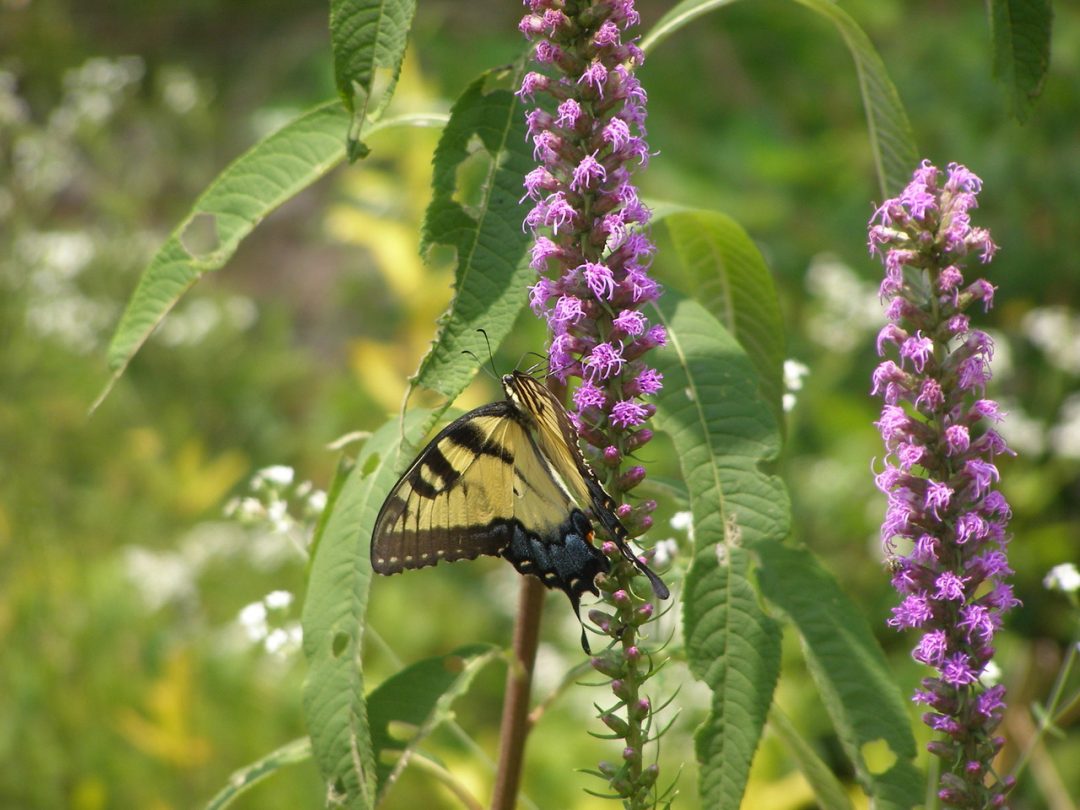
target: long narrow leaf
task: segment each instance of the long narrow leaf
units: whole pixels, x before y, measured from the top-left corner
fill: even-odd
[[[242,794],[258,783],[272,775],[285,766],[305,761],[311,757],[311,743],[309,738],[305,737],[288,743],[248,766],[232,774],[227,785],[207,803],[206,810],[223,810]]]
[[[148,265],[121,319],[108,350],[108,360],[116,380],[129,361],[181,296],[204,274],[222,267],[253,228],[278,206],[323,175],[343,158],[344,148],[340,133],[348,118],[337,101],[318,106],[264,139],[222,172],[195,203],[191,210]],[[196,221],[214,234],[215,248],[202,253],[187,249],[184,240]]]
[[[922,802],[923,780],[914,765],[916,747],[902,697],[890,674],[887,661],[857,606],[844,593],[836,581],[807,550],[766,543],[757,547],[763,565],[758,577],[765,597],[791,620],[800,634],[807,664],[844,749],[855,768],[858,780],[877,808],[910,808]],[[885,743],[894,760],[889,768],[879,768],[865,759],[866,745]]]
[[[806,740],[800,734],[791,721],[775,704],[769,714],[769,725],[774,734],[783,742],[790,755],[813,790],[818,803],[823,810],[852,810],[852,804],[843,786]]]
[[[367,150],[357,139],[368,115],[380,69],[390,78],[382,88],[377,110],[372,111],[372,117],[383,110],[391,99],[406,51],[407,37],[415,11],[415,0],[330,0],[330,28],[336,86],[346,107],[353,115],[349,131],[349,158],[366,156]]]
[[[522,179],[533,163],[526,143],[523,110],[517,97],[506,88],[485,89],[498,78],[515,80],[513,70],[485,74],[471,84],[454,105],[434,158],[433,198],[426,215],[421,246],[425,252],[438,243],[455,249],[457,256],[454,299],[441,320],[438,337],[418,369],[412,384],[436,391],[453,401],[475,373],[475,362],[462,354],[467,350],[481,357],[487,350],[484,338],[476,329],[483,328],[494,347],[507,335],[526,300],[526,285],[535,275],[522,260],[530,239],[522,225],[524,210],[518,201],[522,193]],[[459,180],[461,167],[468,161],[484,161],[484,176],[474,204],[463,203]]]
[[[735,339],[700,304],[687,300],[675,304],[668,294],[659,313],[669,330],[669,343],[656,362],[664,375],[665,387],[658,399],[657,426],[672,436],[686,482],[694,521],[695,546],[682,600],[687,659],[691,672],[713,690],[711,711],[695,736],[703,807],[738,809],[747,782],[750,766],[762,732],[780,670],[780,625],[764,614],[750,577],[750,549],[770,539],[782,539],[788,532],[787,496],[780,481],[761,472],[758,465],[775,457],[780,449],[776,422],[758,396],[758,381],[752,365]]]
[[[406,765],[412,753],[438,725],[451,717],[451,703],[467,691],[477,673],[485,666],[499,656],[500,650],[494,646],[480,644],[460,648],[447,655],[422,660],[396,673],[371,692],[367,699],[373,748],[377,765],[377,795],[380,802]],[[391,724],[404,728],[414,728],[414,733],[405,741],[391,734]]]
[[[863,29],[842,9],[830,0],[794,0],[830,21],[841,35],[854,61],[867,120],[870,141],[878,176],[880,192],[884,198],[896,194],[907,184],[919,158],[913,132],[904,107],[881,58]]]
[[[375,760],[371,745],[360,656],[364,621],[371,578],[370,551],[371,530],[385,494],[392,485],[399,467],[398,451],[403,432],[406,440],[416,441],[426,414],[415,410],[407,417],[404,432],[396,420],[386,424],[367,440],[356,463],[339,486],[328,518],[323,522],[311,568],[302,618],[304,652],[310,666],[304,690],[304,709],[316,759],[330,794],[347,807],[365,810],[374,806],[377,785]]]
[[[101,404],[130,361],[176,303],[204,274],[223,268],[245,238],[269,213],[340,164],[346,151],[341,135],[349,117],[336,100],[312,109],[258,143],[217,176],[146,267],[109,345],[108,362],[114,373],[91,409]],[[398,126],[440,126],[446,121],[443,114],[415,114],[383,120],[370,126],[365,133]],[[213,231],[217,247],[202,253],[184,246],[185,237],[200,225]]]
[[[1026,120],[1036,99],[1040,93],[1049,65],[1053,11],[1050,0],[993,0],[989,5],[991,25],[993,36],[994,74],[1006,87],[1013,114],[1022,122]]]
[[[683,0],[669,9],[645,35],[642,39],[640,46],[644,52],[648,53],[670,36],[685,27],[698,18],[712,11],[736,2],[736,0]]]
[[[782,373],[785,343],[783,323],[775,286],[764,259],[742,227],[731,218],[719,212],[696,209],[671,213],[662,220],[672,239],[676,261],[669,258],[663,261],[663,275],[668,284],[686,295],[691,295],[727,328],[744,349],[759,375],[761,396],[770,407],[778,424],[782,423]]]
[[[854,60],[866,115],[871,146],[883,198],[896,194],[907,182],[919,158],[911,127],[898,93],[888,74],[883,61],[866,34],[850,16],[831,0],[793,0],[823,16],[834,25],[845,42]],[[647,53],[676,32],[706,13],[731,4],[735,0],[683,0],[668,11],[643,38],[642,47]]]

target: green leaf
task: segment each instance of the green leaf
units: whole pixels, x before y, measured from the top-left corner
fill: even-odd
[[[883,197],[893,196],[908,182],[918,160],[918,150],[915,144],[913,132],[898,93],[887,73],[884,63],[866,34],[851,17],[831,0],[795,0],[830,21],[842,36],[854,60],[867,119],[870,140]],[[642,47],[647,53],[674,33],[708,12],[731,4],[734,0],[684,0],[670,9],[643,38]]]
[[[107,355],[113,374],[90,410],[100,406],[133,357],[180,298],[206,273],[224,266],[246,236],[275,209],[334,168],[344,158],[344,147],[340,135],[349,118],[336,100],[312,109],[261,141],[222,172],[198,199],[189,213],[161,247],[145,270],[114,334]],[[411,114],[371,124],[364,132],[370,133],[395,126],[440,126],[446,121],[442,114]],[[200,239],[211,243],[211,249],[199,250],[194,243]]]
[[[233,773],[230,777],[227,785],[207,803],[206,810],[225,810],[236,798],[256,784],[287,765],[305,761],[311,757],[311,743],[309,738],[305,737],[290,742],[250,765]]]
[[[674,288],[698,301],[732,333],[746,352],[759,378],[761,397],[769,405],[778,424],[783,425],[782,395],[783,383],[782,379],[785,343],[782,317],[775,287],[763,257],[741,226],[725,214],[702,210],[689,210],[667,215],[663,221],[670,234],[678,261],[664,261],[664,279]]]
[[[668,346],[658,353],[656,363],[664,375],[664,388],[657,400],[656,426],[672,437],[687,486],[694,523],[695,547],[682,598],[686,653],[690,671],[713,690],[711,711],[695,736],[703,807],[737,808],[744,792],[753,755],[760,739],[780,667],[780,626],[763,612],[750,578],[750,552],[765,541],[786,537],[789,529],[788,500],[781,481],[760,471],[760,464],[775,459],[779,450],[779,434],[771,412],[758,397],[758,377],[744,351],[718,320],[694,300],[675,302],[670,294],[663,299],[659,314],[668,328]]]
[[[736,0],[683,0],[670,8],[653,26],[642,39],[640,46],[646,55],[670,36],[685,27],[693,21],[709,12],[734,3]]]
[[[520,204],[523,176],[534,166],[526,141],[523,108],[514,93],[504,88],[484,90],[497,76],[516,82],[516,70],[485,74],[471,84],[455,104],[434,156],[433,198],[426,214],[421,249],[426,252],[438,243],[456,249],[457,259],[454,299],[441,319],[438,338],[420,365],[411,385],[427,387],[453,400],[475,374],[475,361],[462,354],[466,350],[485,357],[488,345],[476,329],[484,328],[494,348],[505,338],[526,300],[526,286],[536,274],[522,260],[530,239],[522,226],[525,210]],[[482,178],[474,196],[470,196],[459,181],[469,167],[479,169]]]
[[[914,765],[916,746],[902,696],[890,675],[888,663],[860,611],[810,552],[776,543],[763,543],[757,548],[761,561],[759,580],[763,595],[789,618],[800,634],[807,664],[844,749],[855,768],[858,780],[876,808],[909,808],[923,802],[923,778]]]
[[[853,806],[844,787],[825,763],[782,711],[775,704],[769,714],[769,727],[783,743],[799,769],[813,790],[819,806],[825,810],[852,810]]]
[[[415,0],[330,0],[330,27],[336,85],[347,110],[353,114],[349,130],[349,160],[365,157],[369,150],[358,141],[373,95],[381,91],[378,107],[372,114],[375,119],[386,107],[392,97],[405,54],[407,38],[415,11]],[[388,74],[389,80],[383,88],[375,88],[380,69]]]
[[[355,465],[348,471],[338,471],[346,479],[330,488],[337,493],[315,539],[317,551],[312,562],[302,619],[304,652],[310,667],[304,690],[304,710],[316,761],[328,786],[328,795],[338,796],[348,808],[371,808],[375,805],[376,767],[371,745],[360,659],[364,621],[372,572],[370,561],[370,535],[377,513],[400,468],[399,449],[403,431],[396,419],[380,428],[365,443]],[[417,441],[426,413],[414,410],[406,418],[404,433],[406,440]]]
[[[830,21],[841,35],[854,60],[866,116],[871,145],[878,176],[880,193],[885,197],[894,196],[908,183],[920,157],[912,129],[898,92],[887,72],[885,65],[866,33],[846,12],[830,0],[794,0]]]
[[[108,361],[115,374],[97,402],[101,401],[130,360],[182,295],[205,273],[222,268],[241,242],[269,213],[330,170],[345,154],[340,134],[348,119],[338,102],[328,102],[304,114],[256,145],[222,172],[198,199],[194,206],[147,266],[114,334],[108,352]],[[194,245],[200,236],[207,245]]]
[[[1049,65],[1053,11],[1050,0],[992,0],[989,11],[993,42],[993,68],[995,77],[1006,85],[1013,115],[1022,122],[1027,120],[1036,98],[1040,95]]]
[[[376,762],[378,782],[377,797],[380,802],[406,765],[412,752],[439,724],[451,718],[450,704],[467,691],[478,671],[501,655],[499,648],[489,645],[471,645],[458,649],[447,655],[422,660],[405,668],[386,680],[369,695],[367,700],[372,742]],[[416,729],[406,741],[391,734],[391,723],[398,729]]]

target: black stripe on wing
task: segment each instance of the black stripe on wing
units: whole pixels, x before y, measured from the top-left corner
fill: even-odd
[[[478,455],[488,455],[496,457],[507,464],[513,464],[514,458],[512,451],[489,436],[485,436],[484,431],[472,421],[459,421],[448,426],[432,444],[438,444],[440,439],[445,438],[457,445]],[[520,423],[521,419],[517,411],[504,402],[498,402],[472,412],[465,418],[477,416],[499,416],[511,418]],[[498,411],[489,410],[498,406]],[[488,411],[482,415],[481,411]]]
[[[441,561],[452,562],[463,559],[474,559],[481,555],[500,556],[509,544],[515,530],[514,521],[499,519],[486,526],[466,526],[435,530],[409,530],[409,536],[416,550],[411,554],[394,553],[372,558],[373,568],[380,574],[389,575],[412,569],[434,565]],[[460,538],[460,542],[448,543],[447,537]]]

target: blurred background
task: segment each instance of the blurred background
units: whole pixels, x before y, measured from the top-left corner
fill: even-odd
[[[304,663],[297,647],[307,537],[340,453],[326,446],[344,434],[377,428],[394,412],[451,293],[445,256],[425,267],[416,248],[437,132],[421,131],[371,139],[371,159],[337,171],[263,222],[228,266],[189,292],[92,418],[86,409],[106,383],[105,346],[143,266],[208,182],[247,147],[302,110],[334,95],[324,6],[273,0],[0,0],[0,806],[15,808],[191,807],[205,803],[235,770],[305,732],[300,707]],[[865,226],[878,192],[853,66],[835,31],[795,4],[770,0],[714,13],[662,45],[639,74],[650,96],[649,143],[659,153],[639,179],[646,197],[724,210],[745,225],[774,270],[787,320],[789,356],[808,368],[789,422],[783,469],[795,505],[797,536],[821,556],[867,614],[908,693],[924,673],[909,658],[910,641],[883,626],[894,599],[877,544],[883,501],[873,487],[869,460],[882,454],[868,387],[880,314],[877,266],[865,254]],[[994,310],[976,319],[996,340],[994,395],[1010,414],[1003,430],[1018,456],[1002,462],[1004,491],[1014,510],[1012,560],[1022,607],[1012,614],[998,650],[1011,705],[1008,758],[1032,730],[1028,704],[1046,696],[1070,633],[1068,604],[1040,583],[1052,565],[1080,558],[1080,227],[1080,11],[1059,3],[1045,93],[1024,126],[1009,117],[1003,89],[992,81],[984,4],[853,0],[842,4],[872,35],[909,111],[921,152],[939,165],[962,161],[986,182],[975,224],[989,227],[1002,249],[986,274],[999,289]],[[510,566],[489,561],[423,571],[374,583],[370,653],[371,684],[407,663],[475,640],[509,643],[517,580]],[[446,110],[472,77],[519,54],[518,2],[428,1],[421,5],[395,104],[398,109]],[[530,743],[525,793],[537,807],[611,807],[581,791],[600,784],[574,770],[618,754],[581,731],[598,691],[575,687],[555,701]],[[1037,753],[1014,807],[1070,807],[1080,793],[1080,740],[1074,730]],[[790,637],[778,701],[829,763],[845,773],[840,750]],[[776,741],[767,737],[757,759],[745,807],[810,808],[809,791]],[[576,625],[556,593],[545,624],[537,691],[544,694],[579,660]],[[311,762],[290,767],[237,802],[239,808],[321,806],[324,791]],[[459,723],[493,757],[503,672],[492,667],[458,706]],[[451,734],[441,734],[432,750],[486,802],[489,766]],[[688,687],[663,752],[668,777],[692,757],[690,737],[703,696]],[[457,807],[428,776],[408,771],[391,796],[391,806]],[[495,361],[504,370],[542,346],[543,334],[527,318]],[[483,378],[458,403],[465,408],[498,396]],[[660,478],[675,467],[659,441],[649,461]],[[685,768],[678,807],[693,807],[693,767]],[[667,523],[668,507],[652,538],[686,537]],[[640,3],[646,28],[668,5]],[[672,666],[658,690],[673,689],[682,679]]]

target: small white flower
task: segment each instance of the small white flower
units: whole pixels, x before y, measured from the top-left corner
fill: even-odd
[[[667,565],[674,559],[678,552],[678,542],[673,538],[667,538],[656,543],[654,547],[654,561],[657,566],[663,567]]]
[[[692,524],[692,513],[689,511],[678,511],[670,518],[670,524],[672,528],[681,531],[685,531],[689,530]]]
[[[272,609],[283,609],[288,607],[293,601],[293,593],[283,590],[275,590],[266,595],[263,601],[267,608]]]
[[[238,519],[242,521],[256,521],[262,519],[266,516],[266,508],[262,502],[255,498],[251,497],[244,497],[238,502],[233,510],[233,515]]]
[[[293,622],[283,627],[272,630],[266,637],[263,644],[265,651],[272,655],[285,656],[299,648],[302,641],[302,632],[299,622]]]
[[[290,527],[288,511],[288,504],[282,500],[275,500],[268,505],[267,512],[267,518],[271,523],[275,531],[284,533],[288,531]]]
[[[267,623],[267,608],[262,601],[251,603],[243,607],[239,613],[238,618],[239,622],[252,642],[259,642],[266,638],[269,631]]]
[[[783,380],[785,388],[790,391],[798,391],[802,389],[803,385],[803,379],[808,375],[810,370],[808,366],[794,359],[786,359],[783,364]]]
[[[1060,564],[1052,568],[1043,580],[1044,587],[1050,590],[1058,590],[1064,593],[1074,593],[1080,590],[1080,573],[1075,564],[1070,562]]]
[[[308,508],[315,514],[320,514],[325,510],[327,503],[327,493],[322,490],[314,490],[307,499]]]
[[[804,377],[808,376],[810,368],[797,360],[789,359],[784,361],[783,368],[783,383],[786,390],[782,397],[782,406],[785,413],[790,412],[796,404],[795,392],[802,390]]]
[[[675,512],[670,521],[671,527],[677,531],[685,531],[689,540],[693,543],[694,539],[693,517],[691,512],[687,511]]]
[[[989,660],[985,665],[980,675],[980,681],[986,686],[992,686],[999,683],[1002,676],[1002,672],[999,666],[993,660]]]
[[[281,652],[289,642],[289,637],[287,632],[281,628],[274,628],[265,638],[264,643],[264,647],[267,652],[273,654]]]
[[[255,473],[255,481],[264,481],[282,487],[289,486],[293,482],[295,475],[295,470],[289,466],[283,465],[275,465],[261,469]]]
[[[170,603],[183,603],[197,598],[196,579],[199,571],[180,554],[172,551],[157,551],[138,546],[131,546],[122,550],[125,572],[150,610],[156,610]]]

